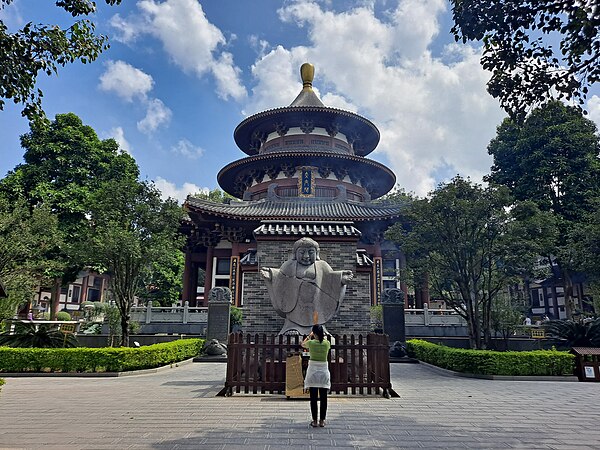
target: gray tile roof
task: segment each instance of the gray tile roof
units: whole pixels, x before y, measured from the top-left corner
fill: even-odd
[[[226,218],[246,220],[275,220],[279,219],[304,220],[331,220],[362,221],[381,220],[400,216],[404,206],[400,204],[387,205],[381,204],[346,202],[309,198],[278,199],[274,200],[267,199],[246,202],[238,201],[227,204],[216,203],[189,196],[186,201],[186,205],[190,210]]]

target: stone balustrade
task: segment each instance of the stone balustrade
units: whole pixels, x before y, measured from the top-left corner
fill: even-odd
[[[208,323],[208,307],[190,307],[187,300],[183,306],[161,307],[153,307],[150,300],[146,306],[133,307],[131,311],[131,320],[146,324],[155,323],[181,323],[185,324],[192,323]]]
[[[423,309],[409,309],[405,310],[405,324],[407,327],[412,326],[466,326],[466,321],[452,309],[430,309],[426,302]]]

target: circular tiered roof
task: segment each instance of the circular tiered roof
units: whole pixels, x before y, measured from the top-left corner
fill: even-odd
[[[258,198],[266,192],[270,184],[284,177],[287,183],[298,178],[296,169],[309,167],[315,174],[314,185],[319,188],[337,180],[345,182],[360,199],[378,198],[393,188],[396,180],[393,172],[383,165],[364,157],[375,149],[381,136],[375,125],[367,119],[351,112],[325,106],[312,89],[314,67],[306,62],[301,68],[303,87],[296,99],[288,106],[259,112],[243,120],[234,130],[234,139],[239,148],[249,156],[228,164],[218,174],[219,185],[228,193],[239,198],[249,193],[251,198]]]

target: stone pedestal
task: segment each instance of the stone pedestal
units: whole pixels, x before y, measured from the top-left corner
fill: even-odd
[[[231,292],[229,288],[223,287],[215,287],[210,290],[208,298],[208,312],[207,343],[214,339],[222,343],[227,343],[230,329],[230,318]]]
[[[396,341],[405,342],[406,338],[405,329],[404,300],[404,294],[402,290],[398,289],[385,289],[382,296],[383,332],[389,336],[390,344]]]

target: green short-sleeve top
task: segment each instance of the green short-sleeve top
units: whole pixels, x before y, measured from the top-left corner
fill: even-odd
[[[309,350],[310,354],[310,359],[316,361],[327,361],[327,356],[331,346],[330,342],[325,338],[322,343],[321,341],[314,339],[307,341],[306,345]]]

